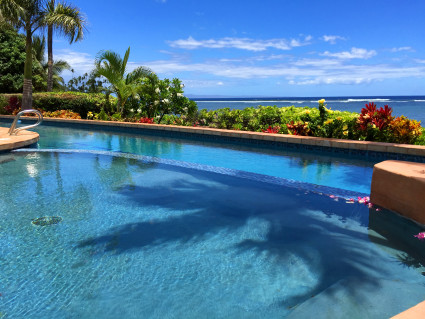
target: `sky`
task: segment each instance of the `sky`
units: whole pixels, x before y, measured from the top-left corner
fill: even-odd
[[[80,75],[93,69],[95,56],[102,50],[111,50],[123,56],[127,48],[131,48],[128,71],[142,65],[150,68],[162,78],[179,78],[184,82],[186,95],[205,96],[265,97],[347,96],[414,95],[425,95],[425,0],[362,0],[348,1],[326,0],[216,0],[212,1],[194,0],[68,0],[83,12],[88,22],[88,28],[83,41],[70,45],[60,34],[54,37],[54,58],[67,60],[74,70],[74,75]],[[69,80],[73,74],[67,71],[64,75],[65,80]]]

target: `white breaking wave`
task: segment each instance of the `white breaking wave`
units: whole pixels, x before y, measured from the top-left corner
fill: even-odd
[[[243,103],[286,103],[306,103],[306,101],[294,101],[276,100],[261,100],[237,101],[233,100],[229,101],[206,101],[204,100],[200,101],[194,100],[195,102],[200,103]],[[313,101],[316,102],[317,104],[317,101]]]
[[[348,99],[347,102],[360,102],[364,101],[367,102],[367,101],[374,102],[381,102],[390,101],[390,99],[381,99],[377,98],[379,99]]]

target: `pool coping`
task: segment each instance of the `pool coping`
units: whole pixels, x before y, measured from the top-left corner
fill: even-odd
[[[345,149],[359,151],[369,151],[382,153],[403,154],[414,156],[425,157],[425,146],[406,144],[388,143],[367,141],[345,140],[333,138],[326,138],[294,135],[232,130],[203,127],[195,127],[171,125],[138,123],[111,121],[88,120],[80,119],[69,119],[45,118],[42,120],[46,122],[67,123],[111,127],[127,128],[185,133],[189,133],[199,135],[216,136],[272,142],[295,144],[301,144],[306,146]],[[0,119],[13,119],[15,116],[5,115],[0,115]],[[20,118],[29,119],[35,119],[35,117],[27,116]]]
[[[38,142],[39,140],[39,134],[35,132],[24,130],[20,131],[15,135],[8,135],[9,128],[0,127],[0,152],[3,152],[28,146]]]

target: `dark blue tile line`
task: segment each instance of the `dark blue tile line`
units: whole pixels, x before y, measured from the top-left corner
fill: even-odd
[[[93,150],[57,149],[20,149],[12,151],[14,153],[30,153],[34,152],[47,153],[54,153],[85,154],[102,155],[135,159],[147,163],[155,163],[162,164],[184,168],[210,172],[225,175],[246,179],[254,181],[300,189],[301,190],[319,194],[332,195],[338,197],[347,199],[368,196],[368,194],[361,193],[353,191],[308,183],[266,175],[238,170],[226,168],[180,161],[159,158],[128,153]]]

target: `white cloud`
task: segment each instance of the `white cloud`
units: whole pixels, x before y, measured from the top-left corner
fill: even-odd
[[[182,82],[185,86],[187,88],[203,88],[212,87],[223,86],[224,84],[225,83],[221,81],[207,80],[196,80],[190,79],[192,80],[187,80],[183,79]]]
[[[75,72],[77,74],[82,74],[91,71],[94,67],[94,59],[91,55],[87,53],[77,52],[69,50],[59,50],[54,56],[54,60],[63,60],[67,62]],[[68,71],[64,71],[64,73],[72,73]]]
[[[394,48],[390,49],[391,52],[395,52],[406,51],[412,52],[416,51],[412,48],[408,46],[404,46],[406,47],[402,47]]]
[[[421,65],[406,67],[394,65],[379,64],[375,65],[370,65],[344,64],[340,59],[315,59],[301,59],[295,61],[283,64],[277,64],[266,66],[254,66],[241,64],[224,63],[220,61],[204,63],[183,64],[178,61],[154,61],[146,64],[159,73],[193,72],[211,75],[224,78],[249,79],[271,78],[274,77],[286,79],[290,84],[299,85],[328,84],[356,84],[367,83],[389,79],[396,79],[412,77],[425,78],[425,66]]]
[[[324,35],[322,38],[323,41],[328,42],[331,44],[335,44],[337,40],[345,40],[347,39],[341,36],[333,35]]]
[[[258,40],[247,38],[238,38],[228,37],[219,39],[197,40],[190,36],[186,39],[181,39],[168,42],[171,47],[193,50],[193,49],[204,48],[212,48],[216,49],[227,48],[233,48],[251,51],[264,51],[270,48],[281,50],[289,50],[296,47],[307,45],[312,36],[308,36],[303,40],[292,39],[289,41],[285,39],[278,39]]]
[[[360,48],[357,48],[353,47],[350,52],[346,51],[334,53],[327,51],[321,54],[322,56],[335,57],[341,59],[368,59],[376,55],[378,53],[374,50],[368,50]]]
[[[337,56],[332,56],[312,58],[301,58],[282,55],[264,55],[249,57],[242,59],[224,59],[206,60],[202,62],[192,63],[186,59],[180,59],[173,57],[169,59],[139,62],[129,62],[128,67],[129,71],[141,65],[147,66],[162,77],[169,77],[192,78],[183,82],[189,87],[207,87],[228,86],[232,79],[237,79],[238,84],[240,79],[251,79],[274,78],[281,83],[286,82],[294,85],[343,84],[356,84],[367,83],[389,79],[416,78],[425,78],[425,59],[411,59],[409,66],[394,64],[352,63],[349,58],[344,59]],[[67,60],[75,70],[77,75],[91,71],[94,65],[93,58],[89,54],[81,52],[74,52],[67,50],[56,54],[54,58]],[[352,50],[350,54],[355,55]],[[200,77],[204,79],[196,79]]]

